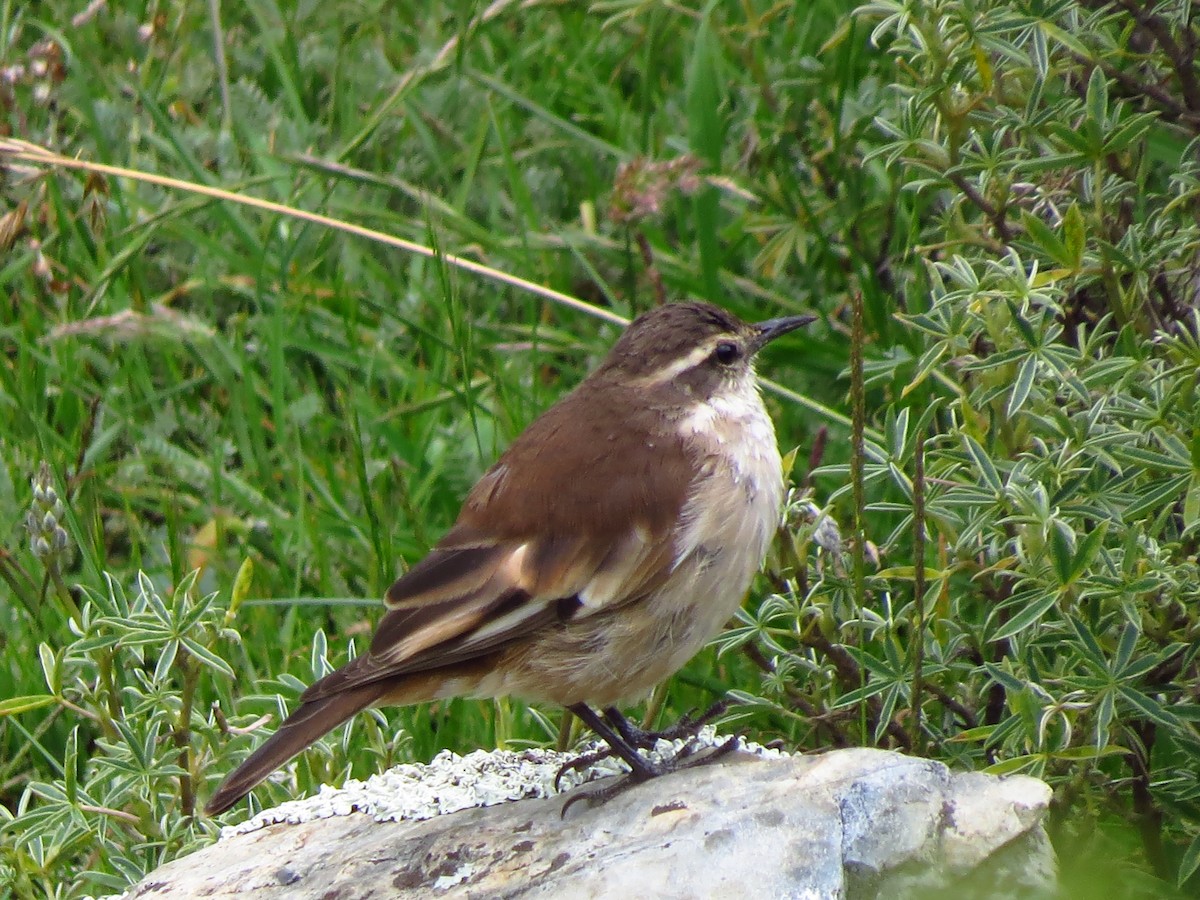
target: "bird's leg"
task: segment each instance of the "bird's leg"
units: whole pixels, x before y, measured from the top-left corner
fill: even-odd
[[[730,705],[730,701],[722,699],[698,716],[684,715],[675,725],[660,731],[646,731],[633,724],[615,706],[604,709],[604,717],[630,745],[645,750],[654,750],[658,740],[674,741],[680,739],[690,740],[695,738],[703,727],[722,715]]]
[[[736,735],[709,752],[693,759],[685,759],[694,753],[693,743],[699,729],[723,712],[728,704],[722,701],[699,717],[686,716],[670,729],[662,732],[647,732],[632,724],[615,708],[606,708],[603,718],[584,703],[577,704],[568,708],[608,744],[607,748],[580,755],[562,766],[554,779],[556,790],[562,776],[569,771],[579,771],[603,759],[617,755],[630,766],[630,774],[605,787],[579,793],[569,799],[563,806],[562,815],[577,801],[586,800],[589,804],[606,802],[636,784],[669,772],[709,762],[736,749],[739,739]],[[652,750],[659,739],[675,740],[686,736],[689,742],[669,761],[653,763],[638,753],[638,748]]]
[[[632,774],[643,780],[660,774],[652,764],[639,754],[633,745],[617,730],[612,727],[599,715],[586,704],[580,703],[567,708],[607,743],[606,748],[582,754],[566,763],[560,768],[555,778],[555,787],[557,791],[562,775],[569,771],[580,771],[595,763],[615,755],[622,759],[630,766]]]

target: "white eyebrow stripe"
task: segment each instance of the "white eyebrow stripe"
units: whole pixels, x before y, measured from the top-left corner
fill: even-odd
[[[728,338],[721,335],[717,335],[704,343],[696,347],[686,355],[677,359],[667,366],[649,374],[637,380],[636,385],[642,387],[647,387],[663,383],[698,365],[711,355],[717,343]]]

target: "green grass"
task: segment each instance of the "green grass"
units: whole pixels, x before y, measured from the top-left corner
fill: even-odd
[[[253,560],[253,582],[228,635],[211,644],[238,672],[237,682],[206,672],[198,693],[241,725],[276,709],[275,691],[291,699],[314,674],[314,632],[324,631],[330,665],[345,661],[350,639],[362,648],[385,587],[448,528],[468,487],[512,437],[595,364],[618,331],[608,324],[440,264],[300,222],[123,179],[90,178],[13,166],[4,183],[10,210],[23,201],[28,214],[0,272],[9,301],[2,316],[0,507],[5,521],[21,523],[30,500],[29,480],[45,459],[64,503],[71,550],[62,578],[103,591],[105,572],[129,587],[140,570],[165,594],[199,567],[199,590],[227,597],[241,563]],[[842,79],[851,90],[862,69],[804,70],[843,6],[819,3],[802,16],[778,14],[746,61],[732,58],[742,13],[718,8],[702,41],[693,15],[625,4],[604,14],[561,6],[504,9],[491,21],[472,24],[478,4],[227,5],[218,27],[201,5],[119,4],[75,28],[72,3],[6,4],[0,60],[29,73],[13,86],[7,127],[18,136],[83,157],[244,192],[410,238],[591,300],[629,317],[653,302],[643,263],[626,230],[607,221],[616,167],[638,155],[666,158],[692,149],[759,199],[707,187],[703,201],[674,196],[645,228],[670,296],[712,296],[750,318],[833,306],[835,291],[782,259],[768,277],[754,261],[763,246],[750,224],[775,206],[765,192],[800,193],[796,172],[768,186],[737,160],[738,142],[754,140],[768,152],[802,137],[795,117],[823,80]],[[12,697],[44,695],[48,686],[34,648],[69,643],[68,609],[15,525],[5,539],[1,694]],[[425,759],[440,749],[554,741],[559,712],[526,710],[520,703],[453,703],[390,713],[373,743],[386,758]],[[59,706],[0,718],[0,797],[13,809],[29,782],[53,780],[79,717]],[[837,351],[816,335],[772,352],[763,369],[834,408],[839,404]],[[668,694],[662,718],[708,704],[733,674],[751,675],[746,663],[707,654],[690,666]],[[731,103],[758,105],[766,85],[790,80],[792,119],[734,117]],[[820,421],[775,401],[784,447],[806,444]],[[383,765],[370,751],[334,756],[363,776]],[[317,762],[301,764],[300,789],[340,774]],[[225,754],[219,764],[203,758],[203,779],[212,782],[232,764]],[[213,743],[237,753],[253,743],[238,737]],[[352,746],[376,726],[365,719],[352,729]],[[214,32],[223,39],[224,69],[212,52]],[[267,787],[262,798],[283,799],[290,790]],[[42,57],[51,63],[47,77],[32,71]],[[62,56],[37,48],[54,40]]]
[[[178,783],[192,778],[200,799],[259,738],[227,734],[293,702],[304,684],[364,646],[387,585],[444,533],[470,485],[519,431],[594,366],[619,331],[612,323],[472,272],[309,222],[129,179],[101,178],[13,163],[3,173],[0,271],[0,521],[12,523],[0,543],[0,698],[56,696],[54,702],[0,716],[0,809],[21,816],[0,826],[0,896],[73,896],[115,888],[213,833],[213,823],[190,819]],[[0,68],[17,74],[0,86],[0,129],[65,154],[222,188],[369,227],[525,278],[628,318],[654,304],[654,273],[672,298],[706,297],[750,319],[814,310],[822,323],[765,351],[759,369],[805,399],[769,398],[783,451],[799,448],[796,481],[809,480],[819,506],[847,484],[851,297],[862,296],[866,335],[868,438],[891,450],[896,408],[953,401],[958,370],[944,365],[910,397],[904,390],[931,338],[896,317],[927,311],[936,238],[969,232],[947,194],[911,189],[922,167],[888,164],[880,120],[903,121],[905,101],[890,85],[909,76],[867,38],[877,19],[850,16],[854,2],[667,4],[644,2],[486,5],[474,2],[224,3],[215,22],[208,4],[111,3],[77,26],[78,3],[0,0]],[[293,780],[255,792],[263,804],[440,751],[557,741],[561,712],[512,702],[451,702],[364,716],[300,759]],[[815,685],[796,694],[825,715],[820,724],[788,704],[760,703],[737,721],[751,736],[808,748],[828,745],[831,727],[853,743],[875,743],[875,722],[836,706],[829,660],[808,646],[768,681],[745,653],[705,651],[664,689],[659,722],[705,706],[727,690],[775,698],[799,671]],[[660,212],[624,225],[610,211],[619,167],[637,158],[665,161],[686,153],[716,178],[694,192],[666,191]],[[137,649],[150,624],[109,597],[106,573],[134,599],[140,571],[195,638],[238,674],[185,651],[159,680],[151,676],[169,637]],[[71,549],[56,579],[32,551],[23,523],[41,462],[49,463]],[[825,632],[856,649],[879,637],[872,616],[909,585],[902,574],[886,588],[820,609]],[[902,566],[909,543],[897,492],[874,481],[868,536]],[[108,607],[125,643],[80,647],[77,583]],[[774,591],[799,597],[790,547],[753,591],[751,610]],[[988,764],[979,740],[967,745],[938,741],[934,751],[964,767]],[[87,810],[76,789],[102,790],[121,815]],[[120,733],[121,704],[146,703],[134,735]],[[855,513],[848,496],[838,495],[831,511],[850,537]],[[907,616],[899,601],[884,638],[902,648]],[[238,573],[249,560],[254,576],[226,618]],[[102,767],[115,757],[142,774],[125,783]],[[819,589],[842,590],[833,566],[812,575]],[[827,430],[815,477],[805,461],[822,428]],[[187,602],[177,590],[197,570],[197,586]],[[1120,857],[1145,866],[1137,840]],[[55,783],[69,787],[66,801],[48,798]],[[188,605],[214,592],[211,610]],[[983,622],[992,597],[973,607]]]

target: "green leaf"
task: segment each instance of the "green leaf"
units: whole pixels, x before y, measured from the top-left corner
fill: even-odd
[[[1192,474],[1192,467],[1189,461],[1181,456],[1172,456],[1155,452],[1145,448],[1133,446],[1115,446],[1114,454],[1127,461],[1135,462],[1155,472],[1161,471]]]
[[[876,572],[876,577],[883,580],[890,579],[909,581],[915,580],[916,567],[911,565],[890,567]],[[927,565],[924,569],[924,576],[927,583],[932,584],[950,575],[952,570],[938,568]],[[901,508],[909,508],[902,505]]]
[[[916,373],[900,392],[901,400],[923,383],[946,355],[949,349],[947,344],[943,342],[938,342],[928,349],[921,357],[916,366]]]
[[[967,742],[986,741],[993,733],[997,727],[996,725],[986,725],[960,731],[948,739],[951,742]]]
[[[167,683],[170,675],[170,670],[176,658],[179,647],[179,641],[174,639],[165,642],[158,654],[154,675],[155,682],[162,684]]]
[[[1123,681],[1133,681],[1161,664],[1167,655],[1161,652],[1157,654],[1149,654],[1133,658],[1124,665],[1119,667],[1119,674]],[[1179,716],[1179,708],[1173,705],[1172,710]],[[1135,633],[1141,634],[1134,629]]]
[[[55,703],[57,698],[53,695],[26,695],[0,700],[0,717],[18,714],[31,710],[47,706]]]
[[[295,676],[286,672],[281,672],[277,679],[281,685],[298,695],[307,689],[308,685]],[[320,672],[318,675],[326,673]]]
[[[78,789],[78,736],[79,726],[74,726],[69,733],[64,753],[63,770],[63,790],[66,801],[72,804],[77,803]]]
[[[129,751],[139,768],[147,769],[153,764],[153,754],[152,749],[148,749],[143,741],[139,741],[135,732],[127,721],[118,721],[114,724],[125,746]],[[156,733],[156,726],[151,722],[150,732]]]
[[[185,636],[182,640],[183,645],[194,658],[207,667],[219,672],[230,678],[236,678],[236,674],[227,662],[199,643]]]
[[[984,667],[991,680],[1000,685],[1011,694],[1025,690],[1025,683],[1009,672],[991,663],[985,663]]]
[[[139,573],[140,588],[139,596],[145,603],[147,609],[159,623],[168,623],[171,619],[170,611],[150,581],[143,573]]]
[[[1038,347],[1041,342],[1037,334],[1014,300],[1006,295],[1005,303],[1009,311],[1012,322],[1019,330],[1026,345],[1031,348]]]
[[[1096,672],[1108,672],[1108,660],[1095,636],[1082,619],[1075,615],[1070,615],[1067,620],[1075,634],[1081,646],[1077,649],[1081,650]]]
[[[1066,245],[1042,219],[1022,209],[1021,220],[1023,227],[1040,250],[1061,266],[1071,269],[1075,268],[1072,261],[1072,256]]]
[[[1073,541],[1074,535],[1066,524],[1058,520],[1053,520],[1050,527],[1049,544],[1051,559],[1059,585],[1065,587],[1070,585],[1072,566],[1074,555]]]
[[[1088,117],[1098,126],[1103,127],[1107,125],[1108,113],[1108,103],[1107,80],[1100,66],[1093,66],[1088,84],[1085,101]]]
[[[1132,522],[1149,512],[1157,512],[1175,502],[1191,479],[1188,475],[1159,482],[1157,487],[1142,495],[1124,511],[1123,519],[1127,522]]]
[[[1108,743],[1111,724],[1115,716],[1115,695],[1113,691],[1106,689],[1096,707],[1096,745],[1103,745]]]
[[[1193,838],[1180,860],[1176,883],[1180,889],[1200,868],[1200,833]]]
[[[693,152],[714,168],[720,167],[723,144],[723,133],[720,111],[722,100],[722,82],[720,74],[721,49],[710,19],[717,2],[712,0],[700,17],[686,75],[686,103],[689,144]]]
[[[1068,580],[1068,584],[1073,584],[1087,569],[1092,563],[1101,548],[1110,524],[1108,520],[1103,520],[1085,534],[1077,549],[1071,562]]]
[[[999,474],[985,450],[974,438],[967,434],[963,433],[962,438],[966,449],[983,479],[995,495],[1000,496],[1003,492],[1004,486]]]
[[[873,736],[873,740],[877,744],[882,742],[887,732],[888,726],[892,722],[895,710],[898,704],[902,699],[902,685],[898,683],[891,683],[884,694],[881,701],[879,716]]]
[[[714,170],[719,171],[724,140],[724,126],[722,118],[723,84],[720,71],[721,56],[720,45],[711,23],[711,16],[717,0],[712,0],[700,19],[686,76],[686,104],[689,145],[693,153]],[[714,187],[706,184],[695,195],[692,203],[703,289],[708,296],[720,296],[718,275],[721,265],[721,245],[718,238],[720,209],[718,193]]]
[[[1120,673],[1125,672],[1137,643],[1140,634],[1140,630],[1131,623],[1127,623],[1121,634],[1114,660],[1113,668],[1115,672]]]
[[[1132,752],[1127,748],[1117,745],[1107,745],[1100,747],[1081,745],[1053,752],[1049,755],[1054,759],[1071,760],[1083,760],[1096,759],[1120,755],[1128,755]]]
[[[1041,763],[1042,759],[1039,755],[1031,754],[1000,761],[983,769],[983,773],[991,775],[1005,775],[1018,773],[1032,769]]]
[[[1160,725],[1174,729],[1181,727],[1182,721],[1157,701],[1140,692],[1126,685],[1121,685],[1118,689],[1122,698],[1139,713]]]
[[[252,587],[254,567],[253,557],[247,555],[243,560],[236,574],[231,592],[230,601],[224,617],[225,626],[232,624],[236,617],[239,608],[248,595]]]
[[[1006,409],[1006,416],[1011,419],[1021,408],[1027,400],[1037,375],[1038,365],[1037,355],[1029,354],[1025,358],[1020,367]]]
[[[44,678],[49,689],[54,695],[58,696],[62,695],[62,674],[61,655],[57,653],[47,643],[43,642],[38,645],[39,658]]]
[[[854,659],[862,668],[871,673],[894,681],[896,676],[896,670],[885,661],[858,647],[850,645],[843,645],[842,649]]]
[[[310,666],[314,677],[319,678],[328,673],[332,667],[328,659],[328,652],[327,637],[323,628],[318,628],[312,637],[312,647],[310,653]]]
[[[1183,509],[1183,523],[1186,530],[1192,529],[1200,520],[1200,472],[1192,476],[1190,484],[1185,495]]]
[[[1016,714],[1011,714],[1001,721],[991,736],[986,742],[986,746],[993,749],[1004,746],[1010,741],[1018,740],[1023,733],[1023,722],[1021,716]]]
[[[1154,123],[1155,116],[1151,114],[1133,115],[1120,124],[1116,131],[1109,135],[1105,142],[1105,150],[1110,153],[1118,153],[1126,150],[1146,133]]]
[[[908,499],[911,500],[913,493],[913,487],[912,482],[908,475],[899,466],[888,460],[887,467],[893,481]]]
[[[1060,44],[1076,55],[1085,59],[1089,58],[1090,48],[1080,37],[1086,37],[1086,33],[1081,30],[1062,28],[1048,20],[1042,20],[1037,23],[1037,27],[1052,39],[1055,43]]]
[[[867,685],[844,694],[831,705],[832,710],[855,706],[867,699],[877,695],[887,689],[890,683],[879,679]]]
[[[909,420],[909,409],[906,407],[894,412],[894,407],[888,411],[886,431],[889,441],[889,448],[890,455],[897,459],[903,458],[907,445]]]
[[[1086,226],[1078,203],[1072,203],[1063,219],[1063,228],[1064,242],[1068,260],[1067,265],[1075,271],[1079,271],[1083,265],[1084,250],[1086,243]]]
[[[1003,640],[1016,634],[1036,623],[1056,604],[1056,595],[1047,592],[1037,600],[1031,603],[1015,616],[999,628],[994,634],[990,635],[989,640],[993,642]]]

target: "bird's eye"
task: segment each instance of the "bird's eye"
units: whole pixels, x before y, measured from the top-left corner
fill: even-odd
[[[714,351],[713,356],[720,365],[730,365],[738,360],[741,355],[741,351],[739,347],[736,343],[729,341],[721,341],[717,345]]]

